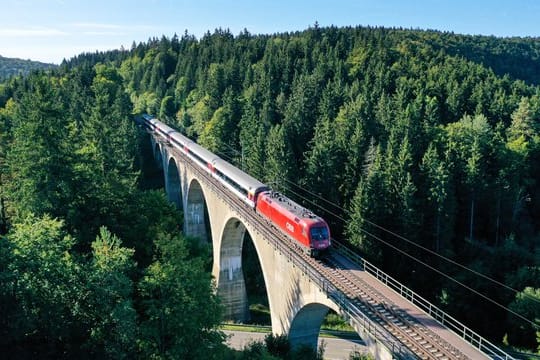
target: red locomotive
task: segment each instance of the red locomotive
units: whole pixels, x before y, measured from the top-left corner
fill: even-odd
[[[259,213],[266,217],[288,235],[301,244],[304,250],[311,256],[318,257],[330,246],[330,234],[328,225],[324,220],[307,209],[294,202],[280,193],[272,191],[266,191],[259,194],[256,204],[256,208]]]

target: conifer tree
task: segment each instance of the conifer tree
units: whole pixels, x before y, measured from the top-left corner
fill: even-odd
[[[74,190],[72,182],[73,147],[69,137],[70,125],[66,118],[64,110],[60,101],[58,86],[55,80],[41,75],[36,75],[28,79],[29,87],[15,107],[12,125],[12,142],[7,157],[7,162],[10,180],[7,187],[11,205],[17,213],[23,216],[28,213],[41,214],[49,213],[55,216],[62,216],[66,214],[70,199]]]

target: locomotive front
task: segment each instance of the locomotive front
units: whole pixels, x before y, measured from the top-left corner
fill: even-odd
[[[315,219],[304,219],[308,225],[307,227],[308,229],[307,233],[309,234],[309,242],[312,256],[318,257],[325,253],[331,244],[330,231],[328,226],[326,222],[320,217],[316,216]]]

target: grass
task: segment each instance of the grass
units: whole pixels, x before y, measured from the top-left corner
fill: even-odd
[[[246,324],[223,323],[220,328],[222,329],[220,330],[237,331],[253,332],[260,333],[271,333],[271,327],[269,326],[254,325]]]
[[[270,312],[268,307],[259,303],[249,305],[250,319],[249,324],[265,325],[270,325],[271,321]]]
[[[347,323],[341,316],[334,312],[330,311],[325,318],[321,327],[321,329],[327,330],[347,332],[355,332],[354,328]]]
[[[234,331],[252,332],[259,333],[271,333],[272,331],[271,326],[263,325],[242,324],[234,323],[223,323],[220,327],[221,330]],[[337,338],[358,339],[359,337],[357,333],[353,331],[345,331],[327,330],[321,329],[319,336],[327,338]]]

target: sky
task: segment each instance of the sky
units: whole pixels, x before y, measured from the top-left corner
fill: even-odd
[[[321,26],[377,26],[450,31],[460,34],[533,37],[540,37],[540,0],[264,0],[90,0],[0,0],[0,55],[58,64],[82,52],[103,51],[123,47],[129,49],[132,43],[147,41],[150,37],[173,36],[176,32],[180,37],[185,31],[199,38],[208,31],[213,32],[216,28],[229,29],[235,36],[245,29],[254,34],[266,34],[302,30],[317,23]]]

